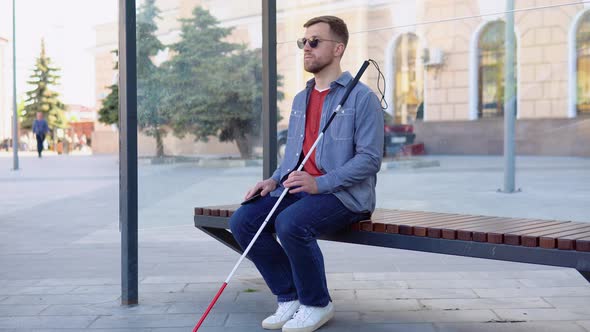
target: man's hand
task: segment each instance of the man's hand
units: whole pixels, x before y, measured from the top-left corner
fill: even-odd
[[[267,179],[257,183],[254,187],[247,192],[244,198],[244,200],[246,200],[251,197],[255,195],[260,189],[261,191],[261,196],[264,196],[270,192],[271,192],[276,189],[276,188],[278,184],[274,179],[270,178],[268,179]]]
[[[291,193],[306,192],[310,194],[317,194],[318,192],[317,184],[315,178],[308,173],[303,171],[293,171],[289,176],[283,184],[286,188],[298,187],[288,191]]]

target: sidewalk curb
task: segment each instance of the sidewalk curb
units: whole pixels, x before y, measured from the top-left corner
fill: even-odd
[[[219,158],[209,157],[173,156],[160,158],[141,158],[146,163],[154,165],[184,163],[193,163],[196,167],[209,168],[230,168],[253,167],[261,167],[264,162],[260,159],[251,159],[245,160],[243,159],[223,157]],[[385,160],[382,162],[380,170],[385,171],[391,169],[412,169],[430,167],[439,167],[441,163],[437,160],[407,159],[403,159],[399,160]]]
[[[381,165],[381,171],[385,171],[391,169],[411,169],[431,167],[439,167],[441,163],[437,160],[426,160],[410,159],[408,160],[403,160],[383,161]]]

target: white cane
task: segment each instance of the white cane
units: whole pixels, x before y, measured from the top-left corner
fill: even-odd
[[[251,241],[244,251],[212,301],[199,321],[193,330],[193,332],[197,331],[209,313],[238,268],[241,263],[247,255],[250,250],[281,202],[288,192],[290,188],[285,188],[264,221]],[[363,64],[354,78],[347,86],[346,91],[344,95],[329,119],[315,141],[303,160],[297,168],[297,171],[301,171],[308,160],[314,151],[317,145],[322,138],[330,124],[333,120],[335,116],[340,110],[347,99],[351,91],[356,85],[370,63],[367,59]]]

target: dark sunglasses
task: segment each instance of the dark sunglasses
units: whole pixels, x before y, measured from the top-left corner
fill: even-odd
[[[329,41],[339,43],[341,42],[335,40],[321,39],[313,37],[312,37],[308,39],[306,38],[301,38],[297,40],[297,44],[300,49],[303,49],[307,43],[308,43],[311,48],[316,48],[321,41]]]

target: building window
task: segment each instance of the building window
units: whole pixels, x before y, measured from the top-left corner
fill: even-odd
[[[478,118],[502,117],[504,113],[504,82],[505,42],[505,23],[500,20],[496,20],[487,24],[483,29],[478,40],[479,55],[478,64],[479,77],[478,84]]]
[[[590,11],[588,11],[581,17],[576,34],[576,39],[577,85],[577,92],[576,109],[578,115],[590,115]]]
[[[416,118],[421,118],[421,114],[419,114],[418,109],[423,100],[423,64],[420,58],[418,37],[412,33],[407,33],[400,36],[397,41],[395,47],[395,91],[394,122],[404,124],[414,122]]]

